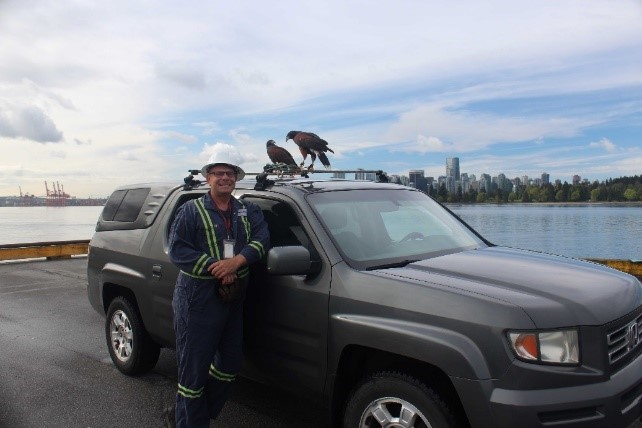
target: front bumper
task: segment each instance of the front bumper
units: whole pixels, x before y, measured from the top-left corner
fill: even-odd
[[[493,389],[490,398],[490,412],[493,423],[489,425],[483,424],[479,426],[509,427],[580,427],[584,428],[603,427],[613,428],[629,426],[642,416],[642,356],[638,356],[635,360],[605,381],[586,385],[563,388],[532,390],[523,390]]]

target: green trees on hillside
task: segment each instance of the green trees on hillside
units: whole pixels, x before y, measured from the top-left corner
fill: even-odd
[[[520,202],[524,203],[533,202],[623,202],[642,201],[642,176],[635,175],[631,177],[622,177],[614,179],[609,179],[601,183],[597,181],[590,183],[570,184],[566,182],[558,184],[548,184],[541,186],[521,186],[510,193],[502,189],[480,190],[472,190],[463,194],[460,186],[455,193],[448,193],[443,182],[433,194],[441,202],[470,203],[482,203],[486,202],[495,203]]]

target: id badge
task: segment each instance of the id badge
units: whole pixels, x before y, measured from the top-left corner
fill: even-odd
[[[234,257],[234,248],[235,240],[225,239],[223,242],[223,255],[224,259],[229,259]]]

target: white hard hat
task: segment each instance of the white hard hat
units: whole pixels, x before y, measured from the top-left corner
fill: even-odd
[[[202,167],[201,172],[202,175],[207,178],[207,174],[209,169],[214,166],[219,164],[228,166],[232,168],[236,173],[236,179],[240,180],[244,178],[245,174],[244,170],[236,164],[233,154],[230,150],[220,150],[210,156],[207,164]]]

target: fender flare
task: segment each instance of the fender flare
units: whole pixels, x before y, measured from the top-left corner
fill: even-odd
[[[451,377],[474,380],[491,379],[491,372],[484,355],[475,342],[463,334],[440,327],[404,320],[370,316],[347,314],[334,314],[329,321],[335,348],[339,351],[349,345],[358,345],[400,355],[430,364],[438,368]],[[341,352],[337,352],[329,357],[338,360],[330,362],[330,367],[336,367]]]

